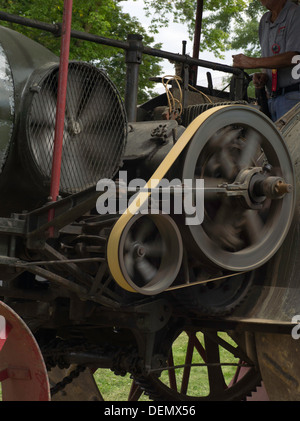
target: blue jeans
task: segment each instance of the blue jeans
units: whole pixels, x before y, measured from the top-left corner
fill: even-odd
[[[270,98],[268,101],[269,110],[271,115],[272,120],[275,121],[282,117],[282,116],[292,108],[299,102],[300,102],[300,91],[292,91],[294,92],[289,92],[287,93],[274,98]]]

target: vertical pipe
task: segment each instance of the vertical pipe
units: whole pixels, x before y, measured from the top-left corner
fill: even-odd
[[[60,63],[58,79],[58,90],[56,112],[56,118],[54,143],[51,178],[50,195],[50,201],[56,201],[59,194],[60,178],[63,140],[66,100],[68,70],[71,28],[73,0],[64,0],[64,5],[61,40]],[[54,211],[53,209],[49,211],[48,220],[51,221],[54,217]],[[54,229],[50,229],[49,236],[53,236]]]
[[[203,14],[204,0],[197,0],[196,18],[195,23],[194,41],[193,44],[193,58],[198,60],[199,56],[200,43],[202,24],[202,18]],[[192,79],[193,85],[196,85],[197,79],[198,68],[197,66],[193,66],[193,74]]]
[[[142,41],[143,37],[137,34],[129,34],[128,36],[129,48],[126,52],[126,64],[127,68],[126,73],[125,100],[125,105],[127,116],[129,122],[135,122],[137,115],[137,97],[138,91],[139,71],[140,65],[142,61],[142,53],[143,45]]]

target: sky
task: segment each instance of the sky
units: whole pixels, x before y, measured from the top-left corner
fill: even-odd
[[[192,56],[193,46],[193,42],[189,39],[188,34],[187,27],[183,25],[170,22],[168,27],[161,28],[159,34],[154,35],[155,41],[162,43],[161,49],[163,50],[181,54],[182,50],[182,42],[183,40],[187,41],[186,53]],[[144,1],[140,0],[135,1],[129,0],[121,3],[123,11],[137,18],[146,29],[150,22],[145,15],[143,8]],[[216,59],[212,53],[208,52],[204,52],[200,53],[199,58],[205,60],[216,62],[223,64],[232,65],[232,55],[237,52],[227,51],[224,60]],[[212,71],[213,85],[216,87],[224,87],[223,79],[226,75],[223,73]],[[207,86],[206,72],[210,69],[204,69],[198,68],[198,79],[197,81],[198,85]],[[163,68],[163,74],[160,76],[174,74],[174,66],[166,60],[163,60],[161,64]]]

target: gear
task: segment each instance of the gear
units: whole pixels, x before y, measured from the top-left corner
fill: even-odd
[[[255,271],[236,275],[222,279],[223,271],[212,278],[220,277],[220,280],[204,283],[203,284],[175,290],[172,293],[176,301],[190,313],[199,316],[224,316],[230,314],[245,300],[252,288],[255,277]],[[209,280],[212,276],[198,265],[190,265],[189,270],[189,279],[191,283],[201,280]]]

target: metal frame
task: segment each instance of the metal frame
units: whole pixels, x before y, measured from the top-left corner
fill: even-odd
[[[202,15],[203,4],[198,4],[197,21],[195,36],[195,41],[193,57],[188,56],[183,49],[183,54],[177,54],[145,46],[140,35],[128,35],[127,41],[116,40],[71,29],[72,10],[73,0],[64,0],[64,7],[63,22],[52,24],[10,14],[0,11],[0,20],[18,24],[48,32],[61,37],[61,47],[59,81],[53,160],[50,193],[48,205],[27,214],[26,218],[25,229],[28,239],[27,243],[29,247],[36,243],[35,239],[41,243],[41,235],[44,240],[49,236],[54,237],[54,231],[73,220],[77,216],[81,215],[84,210],[90,209],[97,196],[93,189],[76,195],[72,195],[71,207],[68,198],[56,203],[59,192],[59,185],[64,118],[68,69],[70,38],[74,38],[122,49],[126,52],[126,67],[125,106],[129,122],[136,122],[137,106],[137,97],[139,74],[139,67],[142,61],[143,54],[170,60],[181,63],[186,68],[190,67],[194,69],[200,67],[221,71],[233,75],[235,80],[234,93],[234,100],[242,99],[244,82],[248,76],[243,70],[229,66],[196,58],[196,50],[199,46],[201,27],[200,19]],[[21,231],[16,232],[15,223],[15,218],[11,218],[9,225],[5,222],[1,230],[10,235],[25,235],[24,227],[22,223]],[[190,75],[185,70],[183,85],[187,86]],[[47,211],[48,213],[48,222],[39,223]],[[59,209],[62,209],[63,215],[60,214]],[[67,202],[68,210],[64,207]],[[59,213],[55,218],[55,212]],[[209,86],[208,91],[213,89]],[[13,225],[13,232],[10,231]],[[25,216],[20,218],[25,219]]]
[[[201,30],[198,20],[195,42],[193,58],[183,52],[183,55],[149,47],[143,44],[141,35],[129,35],[126,41],[116,40],[76,30],[70,29],[70,37],[95,43],[123,49],[126,53],[127,74],[126,78],[125,99],[126,109],[129,121],[136,121],[137,92],[138,86],[139,68],[144,54],[169,60],[181,63],[185,66],[189,66],[194,69],[201,67],[223,72],[235,76],[236,84],[233,100],[242,100],[244,79],[249,77],[243,70],[230,66],[196,58],[196,50],[198,47]],[[63,32],[63,27],[61,23],[51,24],[22,17],[4,12],[0,12],[0,20],[18,24],[52,33],[55,36],[61,36]],[[198,19],[202,15],[201,8],[198,14]],[[189,79],[190,74],[184,76]]]
[[[137,97],[139,69],[144,54],[171,60],[184,64],[184,88],[191,82],[191,74],[187,68],[192,68],[192,83],[195,84],[198,67],[204,67],[234,75],[233,100],[243,99],[245,80],[249,81],[247,74],[238,68],[198,59],[201,29],[201,20],[203,8],[203,0],[198,1],[193,57],[186,56],[184,47],[181,55],[144,46],[141,35],[129,35],[126,41],[114,40],[78,31],[71,30],[72,0],[64,0],[64,18],[62,24],[50,24],[0,12],[0,19],[49,32],[56,36],[61,36],[60,74],[55,133],[55,146],[52,171],[50,201],[44,207],[22,214],[16,214],[8,218],[0,218],[0,251],[7,250],[0,258],[0,265],[5,267],[8,280],[11,271],[17,273],[27,271],[50,280],[54,287],[46,291],[23,290],[13,287],[0,286],[0,294],[8,298],[29,300],[23,307],[34,318],[39,310],[43,318],[43,308],[51,304],[57,297],[70,298],[69,321],[76,326],[86,314],[94,313],[89,320],[90,324],[98,327],[115,326],[119,329],[128,329],[134,334],[139,350],[139,357],[143,355],[145,371],[150,370],[152,366],[151,358],[160,337],[155,335],[168,324],[172,316],[172,311],[167,300],[161,298],[155,301],[134,302],[123,307],[112,292],[107,296],[101,293],[107,285],[102,283],[106,263],[104,258],[68,259],[53,247],[46,243],[47,238],[54,237],[60,229],[70,229],[68,225],[94,207],[100,193],[93,188],[57,201],[60,173],[62,139],[64,122],[70,37],[123,49],[126,54],[127,75],[126,79],[125,104],[129,122],[136,122]],[[193,329],[197,326],[210,328],[234,329],[253,332],[262,331],[288,333],[292,324],[284,320],[276,320],[275,315],[271,314],[270,319],[253,317],[244,318],[245,313],[240,309],[234,316],[211,319],[195,318],[191,321]],[[131,371],[140,369],[136,359],[137,355],[132,354],[132,360],[128,357],[132,350],[127,350],[128,354],[114,350],[110,353],[103,347],[104,356],[88,353],[83,349],[69,355],[69,363],[80,361],[84,363],[97,362],[99,366],[113,368],[117,371]],[[26,242],[27,251],[40,251],[40,261],[26,261],[14,257],[18,236]],[[101,262],[100,268],[94,278],[83,270],[79,263]],[[6,369],[0,373],[0,381],[10,376]],[[12,342],[11,346],[18,356],[17,342]],[[70,227],[76,230],[76,234],[81,235],[80,227]],[[54,270],[63,266],[64,275]],[[292,285],[293,302],[299,298],[294,296],[295,287]],[[208,94],[212,94],[212,85],[209,80]],[[282,264],[282,273],[288,265]],[[191,351],[186,356],[191,360]],[[134,384],[133,393],[138,393]],[[294,254],[290,260],[297,260]],[[194,346],[194,339],[188,344]],[[59,293],[54,289],[59,286]],[[87,304],[91,304],[91,308],[87,308]]]
[[[60,63],[58,81],[58,90],[56,112],[56,118],[53,155],[50,191],[50,200],[56,201],[58,197],[59,193],[61,165],[63,141],[66,101],[67,85],[69,60],[70,36],[72,17],[72,12],[73,0],[64,0],[64,6],[61,41]],[[49,212],[48,218],[51,220],[55,217],[53,207]],[[50,228],[50,236],[53,236],[54,232],[53,228]]]

